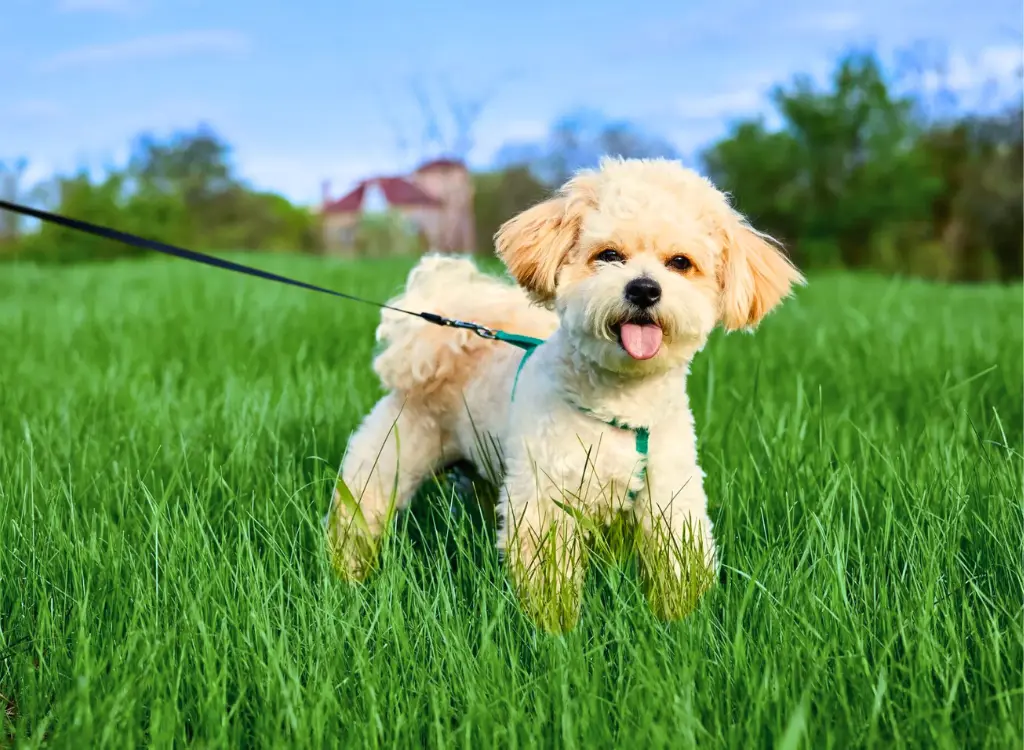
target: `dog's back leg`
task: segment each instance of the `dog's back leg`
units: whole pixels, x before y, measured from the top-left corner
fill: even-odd
[[[347,452],[342,464],[339,485],[335,490],[327,521],[329,540],[336,566],[341,574],[351,579],[362,579],[374,562],[380,540],[394,514],[407,506],[421,483],[447,462],[458,459],[450,439],[432,415],[422,408],[403,400],[400,395],[391,392],[377,403],[350,439]]]

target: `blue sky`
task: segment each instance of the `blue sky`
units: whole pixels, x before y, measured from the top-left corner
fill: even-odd
[[[423,122],[412,88],[419,84],[440,104],[446,84],[461,101],[488,95],[476,128],[471,161],[483,166],[504,142],[540,138],[553,118],[578,107],[595,107],[614,117],[629,117],[666,136],[686,154],[723,133],[730,119],[764,110],[769,86],[800,71],[823,77],[841,50],[870,43],[885,55],[922,38],[943,44],[949,54],[949,82],[968,96],[987,77],[1008,77],[1021,60],[1022,12],[1019,0],[865,0],[858,2],[721,0],[717,2],[522,0],[512,3],[325,0],[1,0],[0,39],[0,158],[29,157],[32,179],[87,163],[95,168],[124,158],[132,136],[145,129],[161,133],[207,121],[233,144],[240,172],[259,186],[278,190],[296,200],[316,201],[322,179],[331,179],[335,196],[366,174],[404,170],[431,153],[420,145]]]

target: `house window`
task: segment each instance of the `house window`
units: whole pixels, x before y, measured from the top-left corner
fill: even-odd
[[[355,227],[343,227],[338,228],[336,232],[336,238],[338,243],[342,245],[350,245],[354,243],[355,237]]]
[[[402,222],[402,228],[408,235],[416,235],[423,231],[422,221],[417,218],[409,216],[404,216]]]

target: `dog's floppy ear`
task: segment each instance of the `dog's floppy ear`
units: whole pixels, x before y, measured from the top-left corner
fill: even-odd
[[[596,202],[589,175],[578,175],[561,189],[558,195],[532,207],[505,222],[495,235],[496,252],[515,279],[536,300],[546,302],[554,298],[558,271],[567,258],[578,238],[584,210]]]
[[[805,279],[771,238],[758,232],[742,221],[738,220],[725,230],[723,260],[720,270],[722,293],[721,323],[729,331],[754,327],[791,292],[794,285],[804,285]]]

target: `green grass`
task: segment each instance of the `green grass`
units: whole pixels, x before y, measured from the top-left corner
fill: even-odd
[[[957,288],[841,275],[816,278],[753,336],[715,336],[692,370],[690,389],[724,568],[720,583],[685,621],[665,625],[649,615],[631,563],[591,569],[580,627],[562,638],[539,634],[521,614],[492,550],[493,536],[464,477],[439,478],[398,525],[378,576],[359,589],[338,582],[327,563],[320,526],[348,434],[379,393],[369,367],[375,310],[174,260],[64,268],[0,267],[0,701],[13,717],[1,734],[24,746],[381,747],[1021,747],[1024,716],[1022,609],[1022,287]],[[260,264],[316,282],[382,299],[397,290],[408,264],[349,266],[302,258],[261,258]]]

